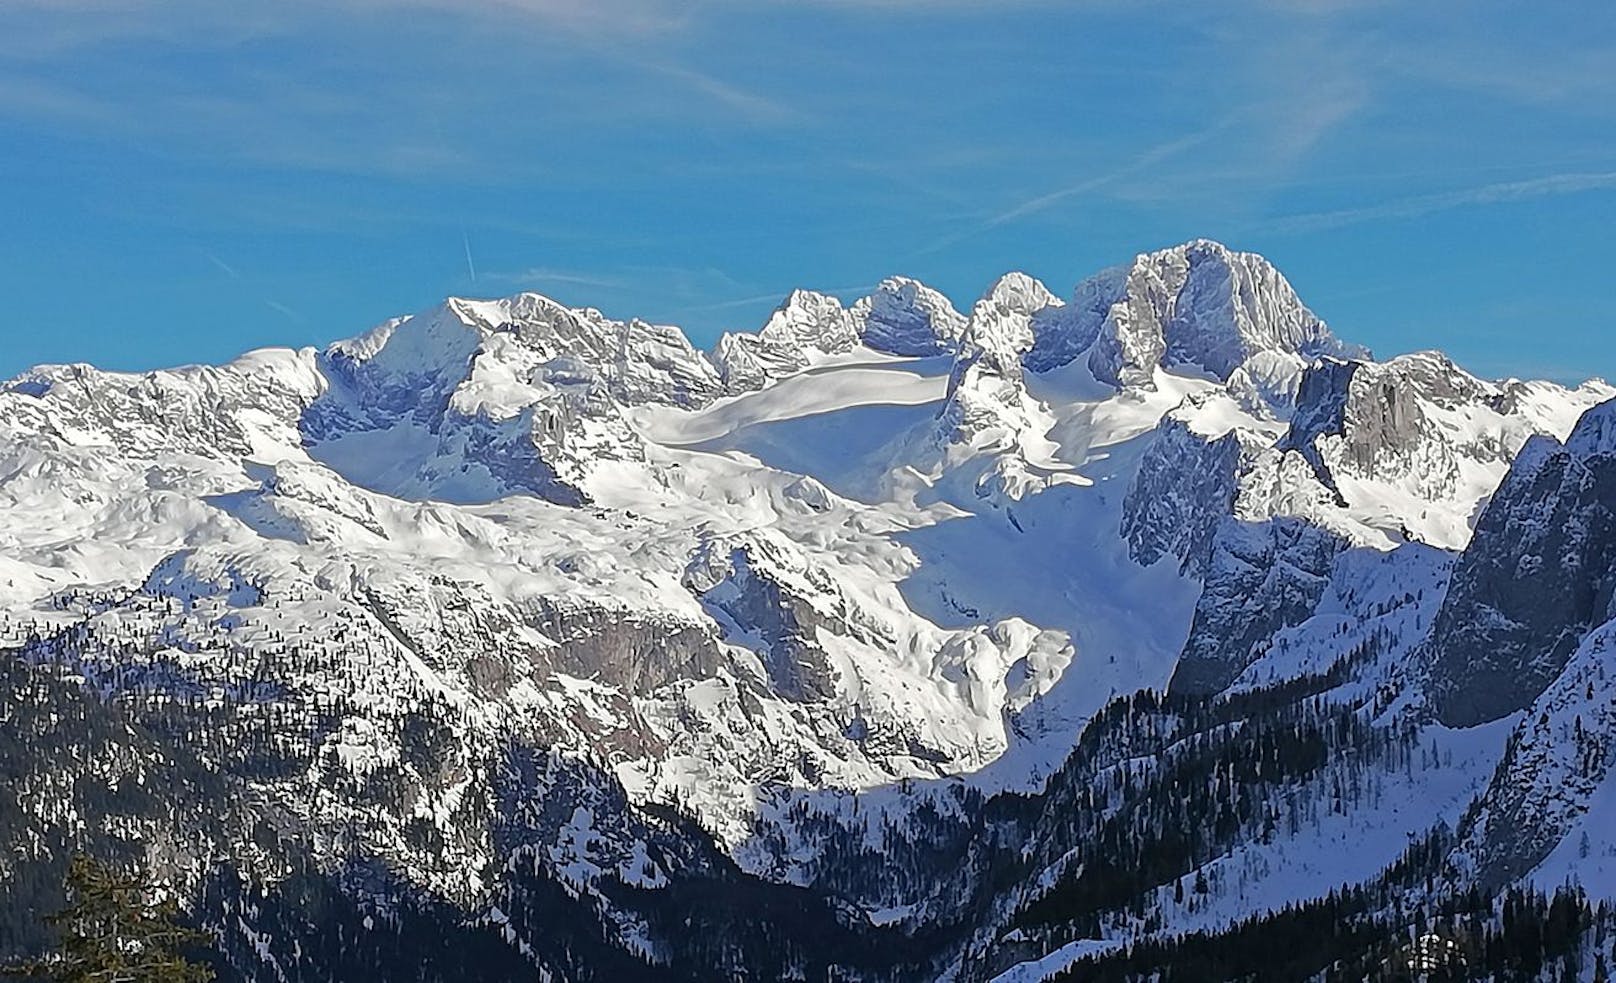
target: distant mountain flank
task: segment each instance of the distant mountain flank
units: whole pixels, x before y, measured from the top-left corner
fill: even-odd
[[[1616,892],[1611,638],[1616,616],[1616,388],[1477,378],[1437,351],[1381,359],[1332,333],[1265,258],[1200,240],[1143,255],[1060,290],[1009,272],[964,311],[918,280],[892,276],[855,303],[798,289],[753,333],[728,333],[703,352],[677,328],[560,304],[539,294],[444,303],[323,349],[253,351],[227,364],[136,374],[44,365],[0,384],[0,756],[15,801],[0,805],[0,960],[39,952],[75,850],[152,870],[214,941],[220,976],[245,979],[745,979],[978,980],[1199,978],[1369,978],[1433,932],[1476,959],[1525,959],[1590,978]],[[1294,944],[1316,923],[1342,927],[1315,947]],[[1538,917],[1554,931],[1505,932]]]

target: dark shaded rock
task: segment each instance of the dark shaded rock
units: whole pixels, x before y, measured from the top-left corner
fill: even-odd
[[[618,609],[544,603],[534,625],[559,644],[543,656],[547,667],[583,678],[593,678],[635,694],[644,694],[675,680],[708,678],[725,661],[712,634],[703,625],[640,616]]]
[[[1143,458],[1123,504],[1121,532],[1128,543],[1130,556],[1140,564],[1151,565],[1170,555],[1179,561],[1182,571],[1197,576],[1204,575],[1209,562],[1214,536],[1220,524],[1230,516],[1237,493],[1242,448],[1238,435],[1232,431],[1214,440],[1194,433],[1186,422],[1171,416],[1163,421]]]
[[[1543,436],[1528,442],[1480,518],[1473,539],[1458,563],[1450,590],[1436,619],[1429,647],[1432,693],[1439,719],[1451,726],[1468,726],[1493,720],[1530,705],[1556,678],[1589,629],[1609,618],[1616,577],[1616,446],[1600,436],[1611,431],[1616,402],[1607,402],[1585,414],[1565,446]]]
[[[1260,524],[1228,520],[1215,533],[1204,589],[1197,604],[1189,635],[1168,689],[1176,694],[1210,694],[1223,690],[1262,653],[1259,646],[1281,629],[1301,623],[1312,614],[1328,585],[1335,556],[1348,546],[1343,538],[1299,519],[1283,516]]]
[[[818,629],[823,626],[835,633],[850,633],[852,627],[821,614],[805,599],[796,595],[755,561],[747,549],[739,547],[730,552],[724,577],[710,586],[692,583],[704,602],[719,611],[738,627],[762,643],[758,650],[768,676],[770,688],[780,696],[803,703],[826,699],[836,693],[836,675],[817,639]]]
[[[1318,437],[1329,434],[1342,435],[1347,431],[1346,413],[1353,379],[1361,364],[1324,358],[1305,372],[1299,387],[1295,411],[1289,430],[1276,446],[1280,451],[1297,451],[1308,464],[1319,481],[1333,493],[1338,504],[1345,505],[1338,487],[1317,446]]]

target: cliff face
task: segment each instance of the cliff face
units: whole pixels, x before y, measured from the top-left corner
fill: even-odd
[[[1430,641],[1434,692],[1440,719],[1459,727],[1491,720],[1528,706],[1559,675],[1590,629],[1610,619],[1616,579],[1616,455],[1609,440],[1616,404],[1607,403],[1587,412],[1564,446],[1548,438],[1537,438],[1527,444],[1482,514],[1472,540],[1460,560]]]
[[[1367,350],[1340,341],[1302,303],[1283,276],[1260,255],[1232,251],[1218,243],[1200,240],[1138,257],[1133,264],[1100,273],[1077,286],[1073,321],[1039,341],[1029,356],[1029,365],[1041,371],[1085,355],[1095,378],[1116,385],[1149,384],[1155,367],[1194,367],[1227,382],[1236,378],[1282,406],[1293,398],[1303,367],[1321,356],[1363,358]]]
[[[1174,692],[1216,694],[1234,681],[1244,669],[1264,653],[1261,647],[1283,629],[1302,622],[1313,613],[1331,580],[1331,568],[1336,555],[1347,545],[1341,538],[1295,518],[1280,518],[1257,524],[1230,522],[1220,527],[1212,546],[1205,582],[1186,644],[1170,685]]]

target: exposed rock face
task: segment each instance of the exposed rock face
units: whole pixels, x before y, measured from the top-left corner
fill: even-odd
[[[1071,363],[1091,349],[1121,289],[1116,282],[1124,275],[1125,267],[1116,267],[1087,278],[1076,286],[1072,302],[1066,306],[1064,316],[1047,320],[1040,324],[1032,347],[1023,359],[1028,370],[1035,372],[1046,372]]]
[[[1175,693],[1215,693],[1227,687],[1262,652],[1259,646],[1282,628],[1303,622],[1313,611],[1328,586],[1334,559],[1348,544],[1339,537],[1298,519],[1282,517],[1258,524],[1228,520],[1216,530],[1203,590],[1185,647],[1169,686]]]
[[[1247,401],[1236,384],[1193,394],[1167,416],[1143,459],[1124,507],[1124,532],[1140,562],[1154,562],[1164,551],[1178,556],[1189,572],[1199,571],[1208,531],[1225,514],[1254,522],[1281,515],[1298,516],[1358,545],[1384,548],[1411,540],[1455,550],[1467,544],[1480,506],[1521,445],[1533,433],[1568,433],[1574,419],[1567,415],[1610,394],[1600,382],[1570,390],[1544,383],[1492,383],[1478,380],[1436,353],[1420,353],[1380,363],[1323,358],[1303,373],[1287,424]],[[1194,445],[1222,439],[1229,432],[1239,437],[1239,452]],[[1219,477],[1234,467],[1233,483]],[[1228,430],[1228,419],[1247,421]]]
[[[718,623],[728,632],[763,643],[755,648],[762,660],[770,690],[796,702],[825,701],[844,691],[838,686],[843,670],[827,649],[834,639],[856,639],[879,647],[893,644],[890,628],[862,608],[839,587],[833,578],[790,544],[768,535],[708,539],[691,559],[683,577],[684,586],[710,610],[719,613]]]
[[[593,369],[611,397],[625,405],[657,403],[686,407],[702,406],[718,394],[720,387],[713,367],[677,327],[651,324],[642,320],[614,321],[591,308],[571,309],[539,294],[527,293],[503,300],[487,302],[451,300],[447,306],[483,339],[468,380],[473,389],[510,381],[561,357]],[[467,393],[475,404],[480,394]]]
[[[1445,408],[1481,402],[1491,395],[1479,380],[1460,369],[1444,355],[1429,352],[1399,357],[1383,364],[1364,364],[1361,374],[1353,374],[1343,410],[1343,430],[1350,435],[1343,448],[1342,459],[1360,473],[1382,473],[1391,466],[1410,467],[1406,456],[1399,458],[1396,454],[1423,439],[1433,424],[1422,410],[1422,403]],[[1494,456],[1509,455],[1510,451],[1496,445],[1484,448]]]
[[[1611,618],[1616,572],[1616,402],[1606,402],[1585,414],[1564,446],[1545,436],[1529,441],[1480,518],[1475,535],[1459,563],[1447,598],[1437,617],[1430,644],[1434,697],[1440,719],[1453,726],[1470,726],[1527,707],[1558,676],[1590,628]]]
[[[1307,615],[1331,575],[1331,558],[1346,546],[1425,539],[1441,546],[1462,546],[1469,538],[1467,519],[1480,497],[1474,476],[1501,467],[1526,433],[1554,429],[1558,422],[1523,384],[1484,384],[1436,354],[1418,354],[1381,364],[1323,359],[1304,374],[1288,429],[1268,448],[1259,434],[1243,430],[1210,440],[1179,419],[1195,419],[1191,400],[1166,419],[1142,462],[1124,507],[1123,532],[1140,563],[1174,555],[1206,584],[1172,686],[1186,692],[1217,691],[1257,655],[1249,646]],[[1609,490],[1590,471],[1543,453],[1548,444],[1529,444],[1484,514],[1439,615],[1432,644],[1447,666],[1434,672],[1444,722],[1476,724],[1525,706],[1552,680],[1589,625],[1600,621],[1610,596]],[[1422,511],[1386,528],[1389,503],[1410,499],[1424,502]],[[1598,388],[1562,392],[1555,406],[1575,405]],[[1579,446],[1598,446],[1598,441],[1574,437]],[[1597,427],[1598,413],[1588,414],[1586,427]]]
[[[1608,622],[1586,635],[1551,686],[1534,699],[1512,734],[1504,757],[1466,826],[1456,858],[1465,880],[1491,891],[1510,883],[1536,868],[1572,829],[1608,774],[1616,752],[1616,674],[1609,671],[1616,652],[1616,622]]]
[[[1529,434],[1555,429],[1554,422],[1535,411],[1522,383],[1488,384],[1463,371],[1440,352],[1424,352],[1395,358],[1384,363],[1325,361],[1310,369],[1304,377],[1286,446],[1301,451],[1325,483],[1336,489],[1338,475],[1397,484],[1425,499],[1454,498],[1464,482],[1463,463],[1501,466],[1509,462]]]
[[[881,282],[873,294],[856,302],[851,312],[864,344],[876,350],[901,356],[934,356],[953,351],[965,329],[966,320],[941,293],[915,280],[904,277],[891,277]]]
[[[955,351],[967,322],[941,293],[913,279],[893,276],[882,282],[875,292],[846,309],[834,296],[807,290],[793,290],[757,333],[724,333],[715,347],[712,360],[725,392],[738,393],[760,389],[775,380],[803,370],[819,358],[844,354],[861,344],[881,353],[904,356],[933,356]]]
[[[495,301],[449,300],[433,310],[388,323],[359,338],[331,346],[325,358],[327,369],[355,397],[349,405],[324,404],[305,425],[316,440],[331,430],[395,421],[402,411],[412,411],[419,422],[429,425],[451,400],[464,416],[483,408],[492,415],[508,416],[527,386],[543,385],[542,373],[558,360],[561,374],[586,366],[613,399],[628,406],[648,402],[688,407],[703,405],[721,391],[715,370],[676,328],[636,320],[617,322],[592,309],[571,309],[539,294],[526,293]]]
[[[963,347],[972,347],[989,357],[1000,374],[1020,378],[1022,357],[1033,347],[1040,323],[1055,315],[1065,305],[1038,280],[1024,273],[1014,272],[1005,275],[995,282],[974,305],[964,335]]]
[[[713,356],[726,391],[733,393],[759,389],[774,380],[806,368],[815,356],[842,354],[852,350],[860,341],[857,325],[853,316],[837,298],[813,291],[794,290],[757,333],[726,333],[719,340]]]
[[[1260,255],[1234,252],[1215,242],[1201,240],[1138,257],[1130,267],[1112,269],[1087,280],[1076,289],[1074,323],[1040,341],[1028,363],[1042,371],[1088,353],[1088,365],[1097,379],[1116,385],[1148,385],[1157,366],[1194,366],[1226,381],[1240,372],[1243,380],[1279,406],[1287,404],[1306,364],[1321,356],[1364,357],[1364,349],[1340,342],[1299,300],[1284,277]]]
[[[538,613],[527,622],[557,644],[544,652],[541,666],[581,678],[595,677],[632,695],[649,695],[658,688],[680,680],[710,678],[726,661],[709,626],[655,612],[636,612],[616,608],[545,599],[537,602]]]
[[[1028,395],[1023,384],[1023,356],[1032,348],[1039,323],[1059,316],[1064,306],[1042,283],[1023,273],[1010,273],[998,280],[974,306],[950,375],[947,398],[941,414],[942,425],[952,439],[969,441],[975,434],[992,427],[1019,429],[1027,412]]]
[[[301,418],[304,441],[312,447],[392,431],[402,421],[411,422],[429,434],[402,448],[385,445],[366,457],[404,457],[360,480],[393,494],[463,500],[494,497],[501,490],[523,490],[569,506],[588,500],[582,483],[589,466],[600,460],[641,460],[644,447],[623,418],[622,406],[649,403],[686,407],[702,406],[721,391],[718,375],[704,355],[692,348],[678,329],[639,321],[614,322],[592,309],[573,310],[534,293],[484,303],[453,299],[427,313],[389,323],[356,340],[331,346],[321,364],[334,384]]]
[[[1281,451],[1293,450],[1300,454],[1321,484],[1329,488],[1338,502],[1344,502],[1334,478],[1322,457],[1318,445],[1319,437],[1326,435],[1343,435],[1347,430],[1346,411],[1353,377],[1363,363],[1326,359],[1314,365],[1304,374],[1297,393],[1295,410],[1287,433],[1276,446]]]
[[[976,475],[975,496],[1001,508],[1069,478],[1069,466],[1054,459],[1055,444],[1047,437],[1057,421],[1049,406],[1028,392],[1024,363],[1039,336],[1055,332],[1069,319],[1069,308],[1037,280],[1020,272],[1003,276],[975,303],[950,372],[947,392],[933,437],[932,457],[950,462],[981,456],[992,460]]]
[[[741,631],[757,635],[764,642],[762,656],[771,689],[780,696],[803,703],[826,699],[836,692],[836,676],[818,639],[818,630],[827,621],[806,599],[795,596],[776,578],[757,566],[748,550],[740,547],[729,554],[720,570],[705,570],[703,574],[723,573],[720,580],[700,592],[704,601],[728,616]]]
[[[0,422],[16,433],[63,444],[96,445],[126,455],[196,455],[226,459],[249,455],[259,446],[280,444],[296,432],[296,419],[327,388],[318,371],[313,350],[272,349],[253,352],[223,366],[193,366],[134,375],[106,372],[85,364],[40,366],[0,386],[0,411]]]
[[[1145,454],[1124,502],[1121,530],[1133,558],[1141,564],[1153,564],[1169,556],[1177,560],[1184,571],[1197,577],[1205,575],[1216,530],[1232,513],[1238,492],[1243,450],[1240,436],[1234,430],[1212,440],[1193,432],[1189,423],[1172,415],[1164,421]]]

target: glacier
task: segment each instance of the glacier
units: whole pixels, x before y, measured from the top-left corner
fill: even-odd
[[[1072,790],[1109,773],[1086,747],[1138,693],[1160,694],[1143,745],[1193,723],[1202,701],[1254,701],[1293,689],[1385,736],[1352,777],[1373,791],[1349,814],[1316,806],[1346,765],[1299,780],[1285,833],[1238,831],[1194,868],[1212,886],[1183,903],[1168,882],[1144,892],[1149,918],[1111,911],[1093,929],[1006,927],[1083,868],[1019,812],[978,859],[1020,854],[1030,870],[939,952],[936,978],[1033,978],[1145,936],[1213,930],[1379,876],[1419,830],[1451,827],[1454,881],[1559,883],[1568,841],[1600,829],[1611,798],[1603,766],[1570,781],[1565,747],[1613,738],[1600,698],[1610,607],[1610,385],[1480,380],[1435,351],[1381,360],[1334,335],[1264,258],[1198,239],[1085,278],[1063,296],[1022,272],[1001,276],[965,312],[919,281],[893,276],[850,306],[822,292],[792,291],[757,333],[731,332],[702,352],[676,328],[564,305],[537,294],[444,303],[321,349],[253,351],[229,363],[136,374],[44,365],[0,385],[0,645],[21,665],[178,730],[252,818],[298,840],[297,862],[319,872],[386,871],[343,888],[368,903],[416,890],[475,915],[548,973],[571,964],[524,933],[511,879],[528,870],[625,940],[611,956],[662,966],[680,958],[641,895],[679,890],[690,870],[729,869],[760,884],[830,891],[850,850],[898,857],[915,828],[959,837],[998,802],[1095,802]],[[131,814],[117,821],[157,843],[176,883],[201,885],[223,850],[248,879],[284,884],[294,868],[286,852]],[[970,867],[835,892],[865,925],[915,931],[944,919],[937,905],[985,891]],[[102,806],[23,762],[7,847],[37,859]],[[129,750],[95,773],[104,788],[190,772]],[[1535,604],[1542,626],[1498,602],[1541,596],[1574,599],[1572,615]],[[232,740],[209,744],[173,707],[192,707]],[[1483,676],[1533,681],[1503,700]],[[1171,761],[1171,740],[1140,759]],[[1530,640],[1564,630],[1548,653]]]

